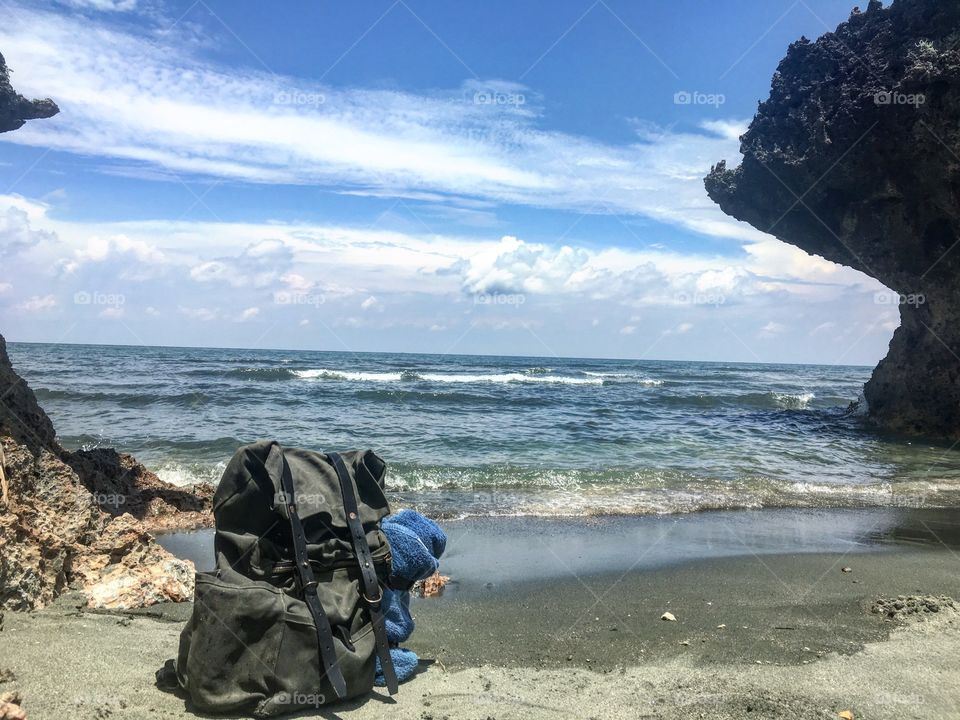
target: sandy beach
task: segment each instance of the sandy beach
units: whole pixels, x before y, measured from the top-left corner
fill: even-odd
[[[446,523],[452,544],[443,570],[454,578],[441,598],[414,601],[418,629],[408,645],[421,655],[423,669],[392,701],[381,689],[365,702],[326,707],[300,717],[353,718],[510,718],[555,717],[834,718],[847,709],[856,718],[956,718],[960,712],[960,613],[941,600],[910,614],[911,597],[960,596],[960,563],[949,513],[933,511],[762,511],[706,514],[674,518],[601,518],[564,522],[517,518]],[[0,688],[20,690],[30,718],[193,718],[182,699],[154,688],[154,671],[175,654],[179,632],[190,604],[158,606],[134,615],[81,612],[69,595],[47,609],[32,614],[6,614],[1,666],[14,674]],[[892,618],[872,610],[877,597],[903,598],[904,610]],[[843,553],[817,551],[820,542],[846,548]],[[801,525],[814,529],[803,538],[794,533]],[[660,620],[665,611],[674,614],[676,622]]]

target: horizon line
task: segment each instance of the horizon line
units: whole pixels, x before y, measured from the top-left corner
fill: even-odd
[[[168,345],[158,344],[143,345],[128,343],[58,342],[36,341],[19,341],[6,339],[7,345],[34,345],[119,348],[150,348],[192,350],[225,350],[238,351],[295,353],[299,352],[314,353],[369,355],[416,355],[438,357],[472,357],[545,360],[617,361],[630,362],[765,365],[796,367],[825,367],[874,369],[875,365],[866,365],[831,363],[787,362],[768,362],[733,360],[688,360],[661,358],[600,357],[592,356],[529,355],[519,354],[430,352],[375,350],[339,350],[276,348],[255,348],[240,346]]]

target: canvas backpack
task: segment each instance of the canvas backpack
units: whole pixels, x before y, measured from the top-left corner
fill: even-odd
[[[385,464],[372,450],[330,453],[284,448],[272,441],[262,441],[240,448],[226,467],[214,498],[216,569],[197,573],[193,614],[181,635],[175,679],[197,710],[208,712],[250,712],[259,717],[273,717],[367,694],[373,686],[377,656],[391,695],[396,692],[396,678],[390,656],[381,607],[381,585],[388,582],[391,569],[390,548],[379,523],[390,511],[384,493]]]

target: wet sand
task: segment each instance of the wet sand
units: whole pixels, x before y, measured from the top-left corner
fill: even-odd
[[[413,602],[418,629],[407,645],[421,654],[423,670],[392,701],[381,691],[364,703],[335,706],[302,717],[490,718],[573,717],[836,718],[839,711],[850,710],[856,718],[960,718],[960,615],[949,609],[892,620],[870,610],[876,596],[945,595],[960,599],[960,563],[953,512],[869,511],[714,513],[678,518],[598,518],[574,523],[525,519],[448,522],[451,545],[442,569],[454,578],[441,598]],[[37,614],[6,614],[0,666],[12,670],[17,679],[1,684],[0,690],[20,689],[30,718],[191,718],[182,699],[155,689],[152,674],[173,654],[189,605],[155,608],[140,616],[80,613],[66,599]],[[659,619],[667,610],[678,619],[674,623]],[[824,552],[821,543],[841,550]]]

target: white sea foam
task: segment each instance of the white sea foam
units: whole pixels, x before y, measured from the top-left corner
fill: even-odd
[[[599,385],[603,383],[603,378],[583,378],[543,374],[528,374],[519,372],[479,374],[451,373],[381,372],[363,372],[322,369],[294,370],[293,374],[303,379],[342,380],[358,382],[386,382],[419,381],[442,383],[476,384],[481,383],[528,383],[582,385]]]
[[[798,394],[773,393],[774,399],[778,406],[785,409],[806,409],[811,401],[815,399],[815,394],[810,392],[806,392]]]
[[[548,372],[537,372],[467,373],[422,373],[413,371],[393,372],[365,372],[318,368],[312,369],[292,370],[293,375],[301,379],[339,381],[397,383],[421,381],[434,383],[471,384],[492,383],[496,384],[515,383],[568,385],[602,385],[609,382],[628,383],[654,387],[662,385],[663,381],[634,375],[627,373],[601,373],[583,372],[588,377],[580,377],[552,374]]]
[[[156,468],[155,472],[159,479],[177,487],[185,487],[202,483],[214,484],[218,482],[226,466],[225,461],[213,464],[202,464],[167,462]]]

